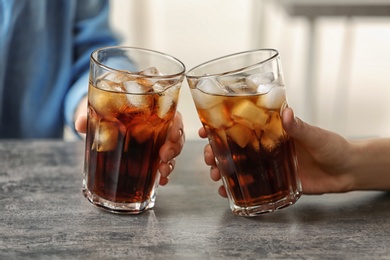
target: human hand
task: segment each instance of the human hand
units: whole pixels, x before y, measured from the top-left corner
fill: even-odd
[[[207,144],[204,149],[204,160],[207,165],[210,166],[210,176],[213,181],[217,181],[221,180],[221,175],[218,168],[217,167],[214,154],[211,148],[210,144]],[[207,133],[204,127],[203,127],[199,129],[198,133],[201,138],[207,138]],[[223,197],[227,197],[227,193],[223,185],[221,185],[218,190],[218,193]]]
[[[343,137],[333,132],[329,131],[310,125],[295,117],[292,109],[288,108],[283,111],[282,120],[283,126],[285,130],[294,140],[298,161],[298,173],[302,183],[303,192],[307,194],[315,194],[345,192],[353,190],[353,177],[351,159],[353,152],[353,145]]]
[[[307,194],[318,194],[334,192],[344,192],[352,190],[353,176],[350,165],[350,158],[352,146],[346,139],[337,134],[308,124],[295,117],[291,108],[288,108],[283,111],[283,125],[285,130],[294,140],[298,161],[298,171],[302,184],[303,192]],[[221,176],[215,162],[214,155],[209,144],[204,148],[204,159],[206,164],[211,166],[210,173],[211,180],[219,181]],[[207,137],[206,130],[202,127],[199,131],[199,136],[203,138]],[[227,197],[226,191],[222,185],[218,191],[221,196]]]
[[[168,131],[167,139],[161,148],[159,152],[160,160],[159,171],[161,175],[159,184],[163,186],[168,183],[169,176],[174,169],[175,165],[175,159],[181,152],[184,145],[185,139],[185,135],[184,131],[182,115],[178,112],[177,112],[170,127]],[[87,98],[85,97],[80,103],[75,113],[75,129],[81,134],[85,134],[87,126]]]
[[[80,102],[75,112],[75,117],[74,115],[75,121],[75,127],[76,131],[80,134],[85,134],[87,129],[87,109],[88,99],[86,95]]]
[[[182,116],[180,112],[177,111],[172,124],[169,129],[166,141],[160,149],[159,154],[161,160],[159,168],[161,175],[160,181],[160,185],[164,185],[168,183],[169,176],[174,169],[175,165],[175,159],[181,152],[185,142],[185,136]]]

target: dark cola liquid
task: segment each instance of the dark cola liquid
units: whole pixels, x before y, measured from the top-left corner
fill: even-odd
[[[206,94],[196,89],[191,90],[196,99],[197,109],[200,119],[206,130],[227,192],[229,196],[231,209],[236,215],[251,216],[271,211],[291,205],[300,197],[301,191],[300,181],[296,173],[297,165],[293,141],[282,128],[281,110],[287,105],[285,97],[284,87],[278,86],[264,94],[222,96]]]
[[[264,204],[277,202],[300,189],[297,185],[296,166],[295,152],[292,139],[287,138],[281,141],[274,149],[270,150],[266,148],[260,147],[260,151],[255,151],[251,145],[249,145],[243,148],[228,138],[228,147],[225,147],[226,143],[220,141],[217,134],[214,134],[212,130],[208,129],[212,138],[211,144],[218,162],[218,167],[225,179],[226,188],[230,191],[231,196],[234,201],[235,205],[242,207],[251,207]]]
[[[158,138],[158,133],[156,138],[150,138],[139,144],[136,140],[130,141],[127,145],[127,149],[123,146],[118,146],[116,150],[99,152],[96,150],[90,150],[90,154],[87,185],[89,191],[104,199],[114,202],[121,203],[133,203],[142,202],[148,200],[151,194],[156,178],[159,162],[156,158],[159,158],[158,152],[163,142],[162,138]],[[118,136],[119,139],[125,140],[125,136]]]
[[[96,149],[89,149],[89,154],[88,171],[87,186],[89,191],[104,199],[114,202],[121,203],[134,203],[146,201],[150,197],[156,178],[159,162],[159,157],[158,153],[160,148],[164,142],[164,137],[167,130],[168,124],[151,136],[140,143],[134,138],[129,137],[129,141],[126,140],[126,135],[119,134],[118,137],[118,143],[123,144],[116,147],[116,149],[109,151],[99,151]],[[86,140],[89,144],[93,139],[94,134],[89,132],[90,140]],[[131,136],[131,127],[126,134]]]
[[[138,109],[129,107],[118,108],[114,114],[113,109],[105,111],[94,108],[90,102],[88,105],[88,117],[85,164],[85,185],[89,193],[111,202],[118,203],[141,203],[150,199],[154,194],[155,183],[158,179],[159,153],[160,148],[164,144],[168,128],[171,120],[159,118],[153,108]],[[175,110],[174,105],[171,110],[167,113],[165,118],[171,118]],[[155,95],[154,99],[156,104],[159,96]],[[110,99],[117,100],[114,96]]]

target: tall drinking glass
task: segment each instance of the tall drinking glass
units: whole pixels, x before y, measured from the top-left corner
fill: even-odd
[[[292,138],[287,135],[282,126],[281,119],[281,113],[287,106],[286,94],[281,63],[279,53],[272,49],[261,49],[234,54],[216,59],[202,64],[188,71],[186,75],[193,99],[200,119],[207,132],[211,147],[215,155],[218,168],[222,176],[222,180],[227,192],[231,208],[234,214],[244,216],[252,216],[282,208],[295,203],[301,195],[301,185],[297,173],[297,161]]]
[[[145,49],[125,47],[109,47],[95,50],[91,55],[88,100],[88,111],[83,188],[84,195],[92,204],[114,213],[138,214],[155,206],[157,188],[160,177],[158,166],[160,161],[159,150],[166,140],[167,132],[175,114],[182,82],[184,78],[185,68],[184,64],[172,56],[154,51]]]

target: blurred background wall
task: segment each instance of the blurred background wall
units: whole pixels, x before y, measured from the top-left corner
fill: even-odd
[[[120,36],[124,45],[148,48],[171,54],[185,63],[187,69],[206,61],[224,55],[256,48],[274,48],[280,51],[286,82],[287,92],[290,106],[294,108],[296,114],[303,119],[324,128],[338,132],[348,137],[390,136],[390,15],[377,17],[365,16],[361,17],[331,16],[322,16],[315,19],[293,15],[277,0],[171,0],[167,1],[155,0],[111,0],[111,24]],[[187,139],[198,139],[197,131],[201,125],[191,98],[186,81],[182,90],[179,110],[183,114]]]

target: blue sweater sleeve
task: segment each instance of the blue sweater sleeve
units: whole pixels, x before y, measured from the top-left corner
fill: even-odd
[[[76,18],[74,25],[73,52],[74,58],[72,72],[72,84],[65,98],[64,107],[66,123],[76,132],[74,128],[74,114],[77,107],[82,98],[86,95],[88,90],[89,68],[90,53],[98,48],[105,46],[118,45],[118,39],[110,27],[108,19],[109,11],[108,1],[104,0],[84,0],[78,2]]]

